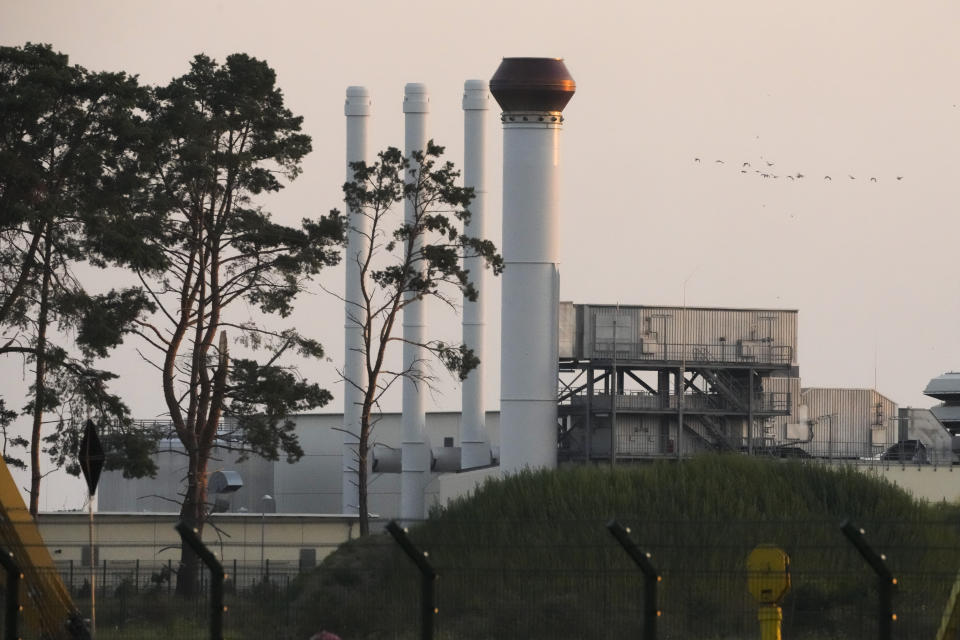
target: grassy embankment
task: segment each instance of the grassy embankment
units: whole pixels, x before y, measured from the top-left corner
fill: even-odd
[[[756,606],[746,591],[745,556],[757,544],[774,543],[791,556],[793,587],[783,603],[785,635],[796,638],[875,637],[876,579],[838,530],[846,516],[867,529],[868,542],[887,555],[901,586],[895,601],[901,627],[911,630],[901,637],[932,637],[960,560],[956,507],[919,503],[898,488],[857,471],[733,456],[704,456],[679,464],[670,462],[617,468],[579,467],[521,475],[487,483],[469,499],[460,499],[409,532],[439,571],[437,638],[567,638],[640,637],[643,585],[638,571],[603,526],[612,517],[631,527],[633,539],[651,554],[664,579],[660,587],[661,637],[739,638],[756,634]],[[304,632],[325,627],[351,639],[416,637],[419,582],[415,570],[385,533],[346,544],[297,588],[296,615]]]

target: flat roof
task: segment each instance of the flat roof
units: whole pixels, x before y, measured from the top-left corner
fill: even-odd
[[[343,411],[333,411],[329,412],[308,412],[291,414],[291,416],[343,416]],[[458,410],[444,410],[442,411],[427,411],[425,415],[436,415],[440,416],[445,415],[462,415],[462,411]],[[376,413],[377,417],[388,416],[402,416],[402,411],[385,411]],[[499,414],[500,410],[486,410],[484,414]]]
[[[687,305],[685,306],[672,304],[668,305],[650,304],[635,304],[581,303],[570,301],[561,301],[561,304],[571,304],[575,306],[583,306],[613,308],[630,309],[650,308],[680,310],[719,311],[742,312],[760,312],[783,313],[798,313],[797,309],[756,308],[748,307],[707,307]]]
[[[891,398],[880,392],[876,388],[853,387],[801,387],[801,394],[811,391],[862,391],[875,393],[882,398],[896,405],[897,403]]]

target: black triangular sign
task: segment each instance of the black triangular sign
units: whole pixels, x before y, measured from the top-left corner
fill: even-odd
[[[104,465],[105,455],[96,431],[96,426],[92,420],[88,419],[78,453],[79,463],[84,477],[87,483],[89,495],[92,497],[95,493],[101,472]]]

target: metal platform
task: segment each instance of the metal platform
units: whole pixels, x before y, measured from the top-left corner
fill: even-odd
[[[799,394],[799,374],[796,359],[796,311],[578,305],[563,302],[560,313],[559,406],[560,427],[558,456],[562,460],[599,460],[685,456],[701,451],[752,450],[770,445],[774,438],[770,432],[774,418],[791,415]]]

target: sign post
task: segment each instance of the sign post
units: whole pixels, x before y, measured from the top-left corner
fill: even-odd
[[[96,636],[96,564],[93,500],[105,459],[105,455],[98,436],[95,423],[88,418],[78,453],[79,463],[88,488],[89,538],[90,551],[89,556],[91,599],[91,638]]]

